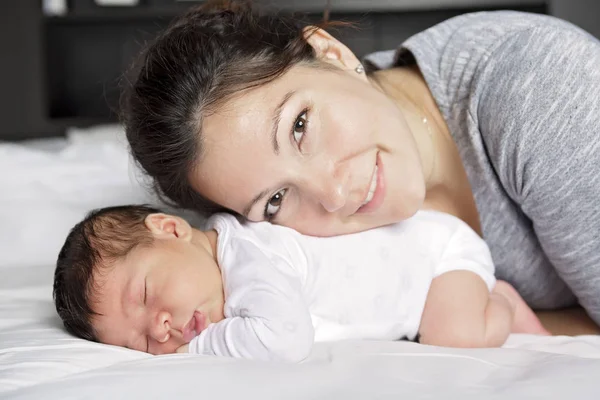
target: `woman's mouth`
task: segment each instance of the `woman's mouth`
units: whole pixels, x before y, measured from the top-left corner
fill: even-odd
[[[357,211],[357,213],[363,213],[372,212],[379,208],[383,202],[385,195],[385,186],[383,165],[380,158],[379,153],[377,153],[376,163],[370,184],[369,189],[361,207]]]
[[[373,199],[377,186],[377,177],[378,167],[379,166],[375,165],[375,170],[373,175],[372,178],[369,190],[367,196],[362,205],[364,205],[363,206],[367,204]]]
[[[197,311],[195,311],[191,319],[184,327],[182,331],[183,335],[184,342],[189,342],[198,335],[205,329],[206,325],[206,320],[205,316],[201,313]]]

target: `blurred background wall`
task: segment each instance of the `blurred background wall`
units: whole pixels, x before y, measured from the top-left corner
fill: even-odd
[[[143,43],[168,24],[172,18],[187,8],[202,1],[151,0],[1,0],[0,5],[0,140],[14,140],[61,135],[68,126],[86,126],[115,121],[119,94],[118,81]],[[569,20],[600,38],[600,1],[592,0],[331,0],[331,18],[356,21],[360,28],[344,30],[336,35],[360,56],[372,51],[394,48],[411,35],[453,16],[472,11],[503,9],[512,9],[553,15]],[[322,17],[327,0],[257,0],[274,9],[294,10],[306,13],[309,20],[319,21]],[[104,5],[116,2],[135,4],[130,6]]]

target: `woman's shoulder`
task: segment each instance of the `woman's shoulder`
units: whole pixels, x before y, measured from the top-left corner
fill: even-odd
[[[416,63],[425,75],[446,82],[451,79],[457,68],[474,68],[484,60],[506,41],[520,33],[526,33],[540,27],[547,31],[565,32],[569,31],[590,35],[574,25],[553,16],[515,11],[486,11],[462,14],[444,21],[410,37],[395,50],[379,51],[368,55],[363,59],[370,70],[385,69],[412,63]]]
[[[496,173],[513,200],[520,203],[526,199],[534,187],[550,196],[556,195],[547,184],[552,181],[561,186],[568,180],[568,175],[576,171],[581,176],[593,177],[597,172],[596,164],[582,154],[600,143],[598,132],[600,128],[600,68],[600,41],[586,32],[563,21],[537,26],[512,36],[497,47],[486,63],[479,69],[471,89],[470,115],[478,128],[485,143],[487,155],[494,165]]]
[[[577,27],[557,18],[546,15],[514,11],[483,11],[463,14],[443,21],[410,37],[394,50],[387,50],[375,52],[366,56],[365,60],[375,68],[380,69],[392,67],[394,63],[400,61],[403,50],[415,51],[420,47],[425,47],[429,50],[438,50],[432,53],[438,53],[450,44],[457,43],[463,43],[458,47],[467,48],[474,44],[489,41],[493,42],[513,33],[541,26],[550,26],[559,29],[578,29]]]
[[[402,46],[412,51],[416,51],[420,47],[443,50],[444,55],[450,54],[454,51],[459,53],[467,51],[480,50],[487,52],[493,51],[494,47],[516,34],[542,27],[546,30],[585,32],[569,22],[547,15],[515,11],[489,11],[483,12],[467,13],[444,21],[409,38]]]
[[[409,38],[395,50],[378,52],[367,55],[364,60],[368,69],[372,70],[383,69],[410,64],[417,64],[443,113],[448,118],[451,105],[466,95],[478,71],[485,66],[494,52],[506,42],[518,36],[525,38],[530,32],[542,27],[544,31],[552,30],[561,33],[567,31],[585,33],[580,28],[552,16],[514,11],[489,11],[464,14],[444,21]],[[542,34],[526,39],[531,42],[542,41],[547,35]]]
[[[478,31],[489,35],[500,36],[540,26],[552,26],[558,29],[573,29],[575,26],[565,21],[550,15],[508,10],[503,10],[499,11],[487,11],[468,13],[451,18],[431,27],[423,32],[434,31],[467,32],[472,31]]]

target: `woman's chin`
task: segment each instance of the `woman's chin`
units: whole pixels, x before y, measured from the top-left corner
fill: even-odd
[[[381,225],[396,223],[410,218],[413,216],[423,207],[425,199],[425,188],[423,184],[423,187],[418,187],[411,191],[403,193],[399,196],[393,198],[402,200],[399,201],[391,202],[386,209],[382,209],[383,212],[381,218],[383,220],[387,220]]]

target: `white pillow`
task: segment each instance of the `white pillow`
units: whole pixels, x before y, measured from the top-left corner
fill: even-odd
[[[124,133],[120,126],[112,125],[83,130],[71,129],[60,150],[56,150],[56,140],[53,144],[41,142],[0,143],[0,221],[2,225],[0,231],[0,268],[8,266],[53,264],[69,230],[92,209],[112,205],[139,203],[158,204],[157,199],[146,191],[147,182],[131,161]]]

